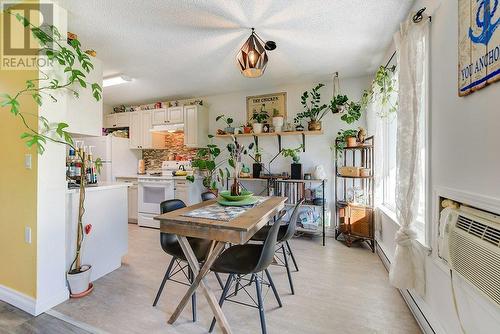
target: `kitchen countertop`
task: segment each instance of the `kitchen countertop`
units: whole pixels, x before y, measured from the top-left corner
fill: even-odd
[[[119,188],[125,188],[130,186],[130,183],[118,182],[100,182],[99,181],[98,186],[94,186],[86,187],[86,192],[93,192],[98,191],[109,190]],[[73,188],[71,189],[67,189],[66,192],[68,194],[78,194],[80,190],[79,188]]]

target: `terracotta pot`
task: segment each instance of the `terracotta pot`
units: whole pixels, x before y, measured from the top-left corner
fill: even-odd
[[[357,146],[357,138],[355,137],[347,137],[346,139],[346,143],[347,147],[353,147]]]
[[[317,131],[321,130],[321,122],[319,121],[309,121],[308,124],[308,130],[311,131]]]
[[[245,126],[244,128],[243,126],[244,133],[248,134],[251,133],[252,129],[253,128],[249,126]]]

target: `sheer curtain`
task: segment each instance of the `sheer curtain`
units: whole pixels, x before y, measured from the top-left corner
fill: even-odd
[[[424,256],[417,242],[417,233],[415,227],[415,222],[418,213],[421,190],[425,185],[420,182],[423,171],[421,161],[422,157],[421,153],[425,146],[425,136],[422,136],[423,116],[426,106],[426,80],[427,74],[429,21],[427,17],[419,23],[413,23],[411,14],[408,19],[401,24],[400,31],[396,34],[395,39],[399,68],[399,106],[397,122],[396,209],[396,216],[401,227],[396,234],[396,245],[395,257],[391,267],[389,277],[392,284],[399,288],[414,289],[422,296],[425,292]]]

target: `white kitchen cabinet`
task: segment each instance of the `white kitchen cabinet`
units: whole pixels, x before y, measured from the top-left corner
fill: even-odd
[[[184,115],[183,108],[182,106],[178,106],[176,107],[172,107],[167,110],[168,111],[167,116],[168,114],[168,123],[173,124],[179,123],[183,123],[184,121]]]
[[[151,111],[142,111],[141,114],[141,119],[142,137],[142,141],[141,148],[144,149],[152,148],[152,134],[150,130],[151,130],[152,126],[152,115]]]
[[[155,125],[165,124],[168,123],[168,110],[164,108],[160,109],[157,109],[151,110],[152,116],[152,124]]]
[[[196,148],[203,147],[207,145],[208,137],[208,110],[202,106],[196,105],[190,105],[188,106],[184,106],[184,145],[187,147]]]
[[[116,182],[122,182],[130,184],[128,188],[128,223],[137,223],[138,215],[138,185],[137,178],[126,178],[118,177]]]
[[[179,106],[177,107],[173,107],[166,109],[164,108],[151,110],[152,116],[152,125],[172,124],[176,124],[183,123],[184,119],[183,106]]]
[[[151,111],[140,111],[138,112],[133,112],[129,113],[130,115],[129,138],[130,138],[130,148],[137,149],[145,149],[152,148],[152,135],[150,130],[152,127],[152,115]]]
[[[98,84],[102,87],[103,74],[102,69],[102,62],[96,58],[91,59],[94,66],[90,73],[86,73],[77,62],[73,65],[74,69],[78,69],[86,74],[86,80],[89,84],[86,88],[83,88],[76,82],[69,87],[79,94],[77,98],[73,93],[68,93],[67,102],[66,115],[65,119],[69,126],[68,131],[75,134],[99,136],[102,135],[103,117],[103,103],[102,99],[97,102],[93,96],[90,84],[94,83]]]
[[[126,112],[122,113],[118,113],[110,114],[104,116],[104,123],[103,127],[106,128],[121,128],[130,127],[130,113]]]
[[[175,179],[174,197],[181,200],[188,206],[196,204],[201,202],[201,194],[204,190],[202,183],[202,179],[198,178],[193,182],[188,181],[184,178]]]

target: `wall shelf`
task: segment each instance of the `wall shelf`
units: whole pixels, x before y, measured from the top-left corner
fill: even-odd
[[[258,137],[277,137],[278,143],[279,153],[282,149],[281,142],[281,137],[284,136],[302,135],[303,152],[305,152],[305,137],[312,135],[323,135],[323,130],[317,131],[295,131],[281,132],[261,133],[257,134],[253,133],[233,134],[234,135],[228,134],[224,134],[222,135],[218,134],[214,137],[221,138],[230,138],[233,136],[237,138],[242,137],[253,137],[258,146]]]

